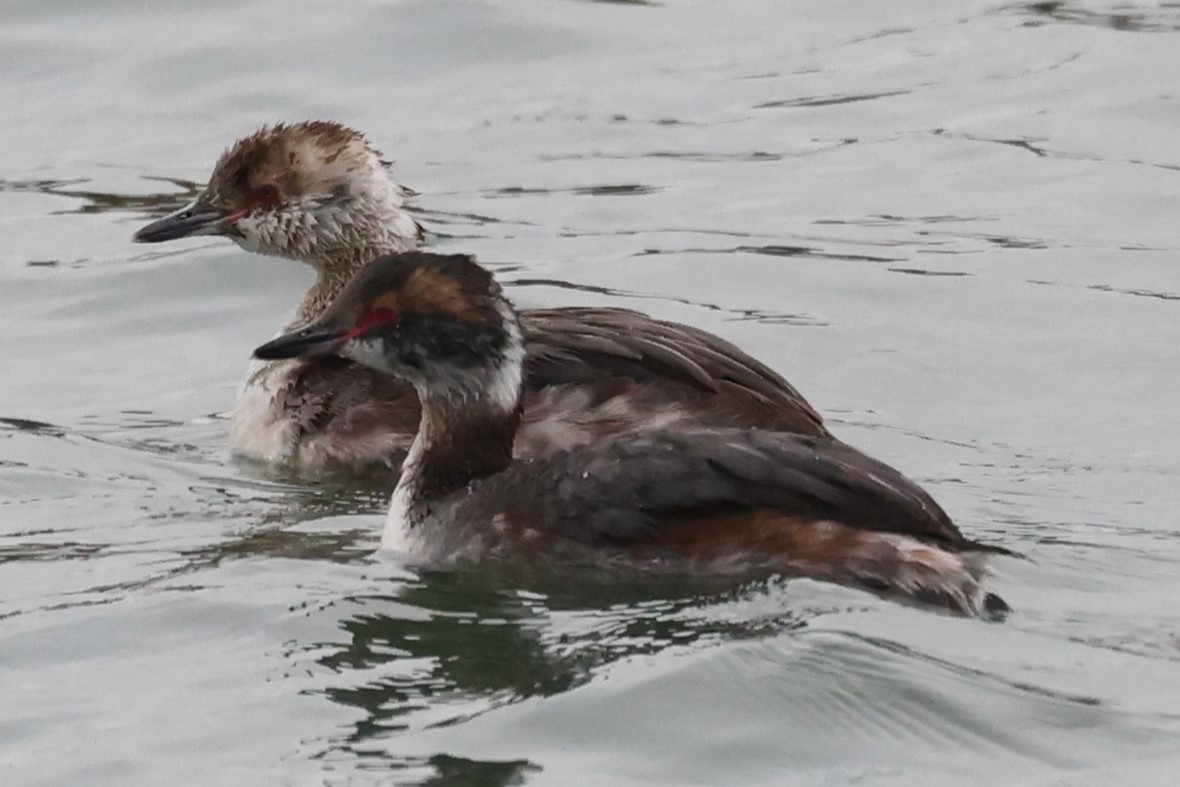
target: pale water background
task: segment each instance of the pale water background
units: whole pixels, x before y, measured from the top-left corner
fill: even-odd
[[[1180,7],[1175,3],[884,2],[479,0],[182,2],[4,0],[0,31],[0,785],[919,785],[1176,784],[1180,779],[1180,418]],[[473,252],[496,267],[521,304],[621,304],[712,329],[773,363],[826,414],[835,433],[909,473],[934,493],[967,532],[1027,553],[1029,561],[1000,560],[994,586],[1019,611],[1002,626],[952,618],[801,580],[716,595],[678,587],[599,587],[570,578],[418,574],[389,556],[374,557],[385,492],[285,481],[229,457],[224,418],[252,348],[275,331],[311,276],[295,263],[253,257],[222,240],[133,247],[134,229],[192,194],[223,147],[266,121],[333,118],[361,127],[392,158],[438,248]]]

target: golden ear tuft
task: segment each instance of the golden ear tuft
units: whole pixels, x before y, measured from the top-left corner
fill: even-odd
[[[394,291],[389,291],[382,294],[369,304],[369,309],[383,309],[391,311],[396,314],[403,314],[402,302],[398,292]]]
[[[424,267],[416,270],[410,275],[402,289],[402,301],[408,309],[423,313],[444,314],[465,322],[481,322],[484,318],[483,311],[469,293],[465,291],[462,282],[434,268]]]

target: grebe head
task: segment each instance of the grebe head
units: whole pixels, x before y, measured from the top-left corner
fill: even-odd
[[[324,268],[341,259],[364,256],[363,263],[381,254],[417,248],[423,231],[404,209],[405,190],[392,180],[381,157],[360,132],[332,122],[314,121],[265,127],[234,144],[221,155],[203,192],[189,205],[138,230],[135,241],[151,243],[204,235],[224,235],[251,251],[296,259]]]
[[[425,406],[446,400],[458,404],[479,403],[506,411],[516,411],[520,399],[524,347],[517,316],[491,274],[466,255],[439,255],[420,251],[385,256],[362,268],[321,317],[303,329],[274,340],[254,350],[257,359],[271,360],[329,353],[342,356],[385,373],[405,379],[416,387]]]

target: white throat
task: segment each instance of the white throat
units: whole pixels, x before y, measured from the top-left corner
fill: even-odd
[[[394,490],[382,535],[380,548],[415,555],[422,551],[422,535],[425,513],[415,505],[421,462],[429,443],[423,436],[426,415],[424,411],[422,423],[403,464],[402,473]]]
[[[468,410],[479,409],[506,414],[513,412],[519,404],[523,382],[524,344],[517,321],[506,301],[497,306],[504,318],[509,338],[502,362],[483,386],[476,391],[447,388],[441,391],[421,383],[415,383],[423,407],[419,428],[402,467],[402,473],[392,496],[390,507],[382,537],[381,548],[416,554],[423,552],[425,532],[431,525],[430,501],[423,500],[419,493],[423,460],[436,440],[439,433],[453,422],[455,409]]]

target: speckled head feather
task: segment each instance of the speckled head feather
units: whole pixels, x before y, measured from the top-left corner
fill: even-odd
[[[354,171],[369,168],[372,158],[380,159],[380,154],[372,148],[361,133],[337,123],[326,121],[312,121],[300,123],[266,126],[238,141],[224,151],[216,163],[206,193],[211,203],[232,208],[246,204],[252,192],[260,188],[275,187],[282,198],[300,197],[306,194],[330,192],[348,180]]]
[[[250,251],[310,261],[319,268],[354,265],[359,258],[363,263],[384,252],[413,249],[422,241],[422,228],[404,211],[405,190],[390,178],[385,161],[360,132],[333,122],[315,121],[266,127],[234,144],[219,157],[205,195],[216,208],[247,212],[235,222],[231,236]]]
[[[307,261],[324,272],[349,272],[380,254],[416,248],[421,243],[423,231],[403,207],[408,191],[393,181],[380,154],[360,132],[334,122],[313,121],[267,126],[233,144],[218,159],[206,189],[194,204],[224,216],[223,232],[249,251]]]

